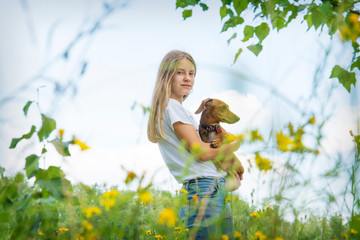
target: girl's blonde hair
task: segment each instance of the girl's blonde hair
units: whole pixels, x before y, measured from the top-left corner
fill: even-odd
[[[196,72],[196,65],[194,60],[191,55],[185,52],[177,50],[173,50],[166,54],[161,63],[159,68],[155,86],[152,99],[148,124],[147,131],[148,138],[151,142],[156,143],[160,140],[166,138],[163,129],[162,121],[165,110],[171,95],[171,88],[175,73],[175,72],[181,59],[187,59],[193,63]],[[187,95],[183,95],[183,100],[187,99]]]

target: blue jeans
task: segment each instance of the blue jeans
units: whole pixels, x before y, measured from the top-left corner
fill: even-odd
[[[180,210],[180,216],[185,223],[185,227],[189,229],[188,236],[192,239],[221,239],[221,235],[227,235],[229,239],[233,239],[234,233],[234,225],[230,207],[228,202],[224,202],[228,193],[225,189],[225,178],[196,178],[184,183],[183,187],[187,192],[187,205],[182,207]]]

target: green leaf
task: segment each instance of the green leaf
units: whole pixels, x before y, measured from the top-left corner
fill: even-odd
[[[63,142],[59,139],[55,139],[49,142],[52,143],[56,149],[59,154],[63,156],[71,156],[69,150],[69,146],[71,142],[65,142],[65,143]]]
[[[249,1],[247,0],[234,0],[233,2],[235,10],[238,16],[240,16],[240,15],[247,7],[249,3]]]
[[[224,6],[225,5],[231,5],[232,1],[233,0],[221,0]]]
[[[277,29],[277,31],[278,31],[286,26],[286,22],[284,18],[285,16],[282,11],[276,11],[277,15],[277,17],[274,17],[271,22],[272,24],[273,29]]]
[[[355,53],[356,53],[360,52],[360,46],[355,40],[353,43],[352,41],[352,46]]]
[[[351,64],[351,68],[350,68],[352,72],[354,68],[358,68],[359,71],[360,69],[360,57],[359,57],[355,60],[357,61],[355,61]]]
[[[65,184],[69,185],[70,184],[65,181],[67,181],[64,177],[65,175],[62,170],[59,167],[51,166],[45,171],[41,169],[40,169],[36,175],[36,179],[35,183],[39,185],[43,190],[43,192],[47,192],[53,197],[58,199],[62,199],[64,196],[64,186]]]
[[[260,26],[255,27],[255,33],[258,38],[260,41],[260,43],[264,40],[269,33],[270,31],[270,29],[267,23],[264,22],[259,25]]]
[[[323,22],[322,19],[322,14],[318,11],[314,11],[311,15],[311,19],[313,24],[316,30]]]
[[[241,41],[245,42],[249,40],[249,39],[253,37],[255,30],[255,28],[251,26],[247,25],[246,25],[244,29],[244,39]]]
[[[25,117],[27,117],[28,110],[30,106],[33,102],[34,101],[28,101],[24,107],[23,110]]]
[[[259,43],[255,45],[251,45],[247,47],[250,51],[252,51],[257,57],[258,55],[262,50],[262,45]]]
[[[188,6],[194,6],[199,3],[200,0],[177,0],[176,3],[176,8],[180,7],[182,8],[186,8]]]
[[[230,44],[231,40],[235,39],[237,37],[237,33],[235,33],[227,40],[228,46]]]
[[[291,11],[292,13],[289,17],[286,24],[290,23],[291,21],[297,17],[299,11],[299,7],[294,5],[290,5],[288,8],[290,9],[287,11]]]
[[[19,142],[23,139],[30,139],[35,131],[36,129],[36,128],[33,124],[29,133],[23,135],[22,137],[18,138],[13,138],[9,148],[11,149],[15,148],[18,143]]]
[[[225,17],[227,16],[227,7],[226,6],[222,6],[220,9],[220,12],[221,20]]]
[[[45,147],[43,148],[41,153],[44,154],[48,151],[47,150]]]
[[[319,9],[319,10],[323,15],[324,20],[326,20],[331,17],[333,16],[333,10],[332,6],[330,2],[325,2],[324,0],[323,4],[320,5],[318,9]]]
[[[313,26],[312,19],[311,15],[309,14],[308,14],[304,16],[304,20],[308,21],[307,22],[308,28],[308,30]]]
[[[38,133],[39,140],[42,141],[47,138],[48,138],[52,131],[56,129],[56,121],[53,119],[47,117],[43,114],[41,114],[42,118],[42,126]]]
[[[200,3],[200,5],[203,11],[207,11],[209,8],[206,4],[202,3]]]
[[[26,158],[26,162],[25,167],[26,174],[28,178],[29,179],[37,174],[39,167],[39,161],[40,157],[36,155],[32,154]]]
[[[328,4],[323,4],[319,6],[313,7],[313,9],[311,11],[311,21],[315,28],[316,29],[320,26],[326,23],[328,18],[330,18],[332,15],[332,8],[330,3],[326,3]]]
[[[188,18],[192,16],[192,10],[184,10],[182,14],[184,21],[187,17]]]
[[[240,48],[236,54],[235,56],[234,63],[236,62],[238,58],[242,51],[242,48]]]
[[[355,86],[356,81],[355,74],[354,72],[349,72],[338,65],[336,65],[332,70],[330,78],[338,78],[339,82],[346,88],[349,93],[350,93],[351,89],[351,84],[353,84]]]
[[[57,179],[45,180],[41,180],[37,181],[37,183],[42,189],[46,189],[47,192],[52,196],[57,199],[63,199],[64,195],[63,193],[62,182],[61,178],[55,178]]]
[[[227,28],[232,28],[238,25],[243,23],[244,21],[244,19],[240,17],[232,16],[229,20],[225,22],[221,31],[222,32],[226,31],[229,29]]]

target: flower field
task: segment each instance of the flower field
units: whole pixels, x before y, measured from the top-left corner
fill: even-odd
[[[3,175],[4,169],[2,169],[0,185],[0,211],[1,239],[185,239],[188,232],[178,215],[179,209],[186,201],[186,191],[181,191],[174,193],[152,189],[151,185],[141,187],[143,176],[137,176],[132,172],[128,172],[128,176],[124,181],[138,184],[138,191],[129,191],[112,188],[108,189],[104,186],[89,186],[82,184],[64,184],[61,195],[55,196],[49,195],[37,185],[32,186],[28,184],[24,175],[20,173],[13,177],[7,177]],[[340,215],[328,216],[321,216],[309,215],[304,218],[289,222],[283,218],[277,206],[267,206],[261,207],[253,206],[234,195],[230,195],[225,201],[229,201],[232,208],[236,231],[234,236],[214,236],[214,239],[257,239],[261,240],[270,239],[276,240],[285,239],[348,239],[358,234],[356,230],[350,229],[348,225]],[[59,183],[65,179],[58,176]]]
[[[187,239],[195,229],[187,229],[179,216],[180,209],[187,203],[187,193],[184,189],[171,192],[158,190],[150,183],[145,184],[146,174],[138,175],[131,171],[125,170],[122,189],[100,185],[88,186],[81,183],[71,183],[61,168],[56,166],[40,167],[39,161],[44,161],[49,147],[53,147],[63,158],[70,156],[69,145],[77,145],[83,152],[90,147],[74,136],[70,140],[64,139],[64,129],[56,130],[56,121],[40,112],[42,123],[40,127],[32,126],[30,131],[19,138],[13,138],[9,148],[15,148],[20,141],[30,140],[35,135],[42,148],[40,156],[37,152],[26,157],[24,171],[12,176],[5,176],[5,169],[0,166],[0,239],[164,239]],[[358,212],[359,199],[357,186],[360,163],[359,153],[360,137],[352,133],[356,147],[354,162],[348,172],[350,176],[349,190],[345,193],[352,197],[352,205],[348,209],[351,216],[343,217],[340,213],[317,215],[308,210],[297,209],[283,192],[287,189],[304,188],[307,183],[291,184],[297,176],[297,164],[292,162],[294,156],[315,155],[319,155],[316,144],[312,149],[303,145],[302,138],[308,133],[304,130],[313,128],[316,122],[313,116],[302,125],[296,128],[291,124],[275,135],[274,140],[278,154],[291,154],[286,164],[293,166],[287,174],[278,174],[283,183],[279,185],[279,190],[276,195],[258,206],[252,202],[248,203],[235,194],[229,194],[225,201],[231,205],[235,227],[234,236],[218,235],[212,239],[248,239],[253,240],[312,239],[360,239],[360,216]],[[256,150],[253,159],[249,159],[249,173],[262,175],[279,172],[274,163],[276,158],[269,154],[265,156]],[[244,145],[252,144],[267,150],[261,144],[268,145],[258,130],[250,130],[243,134],[229,136],[228,141],[233,141],[235,137],[240,139]],[[295,218],[291,221],[285,220],[285,209],[291,209]],[[195,159],[203,150],[194,145],[190,151]],[[199,198],[193,197],[192,203],[196,207],[202,204]],[[29,101],[23,108],[25,117],[30,106],[33,102]],[[185,151],[184,145],[179,147],[179,151]],[[329,195],[329,199],[335,199],[334,195]]]

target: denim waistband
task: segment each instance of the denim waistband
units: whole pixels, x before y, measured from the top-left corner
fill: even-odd
[[[196,178],[184,181],[183,184],[184,187],[186,187],[186,185],[196,183],[196,184],[200,182],[206,182],[210,183],[217,184],[224,182],[225,182],[225,177],[199,177],[201,178]]]

